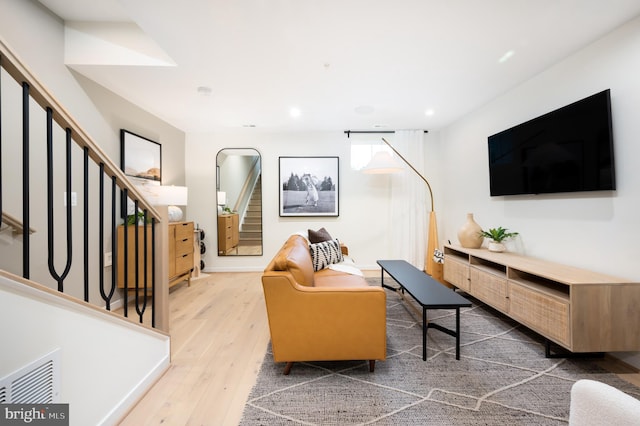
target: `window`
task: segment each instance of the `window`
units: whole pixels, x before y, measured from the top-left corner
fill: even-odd
[[[358,171],[367,165],[375,154],[380,151],[388,151],[392,156],[394,155],[392,151],[382,140],[380,134],[354,134],[352,133],[349,138],[351,146],[350,155],[351,153],[350,163],[351,169]],[[383,136],[391,143],[393,143],[392,134],[387,134]]]

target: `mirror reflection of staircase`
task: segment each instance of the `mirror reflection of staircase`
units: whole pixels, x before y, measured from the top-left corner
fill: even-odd
[[[252,192],[242,224],[240,226],[238,254],[261,254],[262,250],[262,224],[261,175],[257,181]]]

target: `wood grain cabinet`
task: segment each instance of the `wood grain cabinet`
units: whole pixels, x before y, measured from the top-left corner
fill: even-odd
[[[150,253],[152,240],[152,231],[150,225],[142,226],[130,225],[126,227],[127,235],[127,276],[126,287],[130,290],[134,290],[136,286],[136,257],[138,268],[138,288],[143,290],[145,281],[144,235],[146,227],[148,254]],[[125,268],[124,264],[125,250],[125,240],[124,236],[125,227],[121,225],[117,230],[117,286],[120,288],[125,288]],[[147,289],[151,290],[152,265],[149,254],[148,259],[146,272],[147,282]],[[138,256],[136,256],[136,232],[138,235]]]
[[[640,351],[640,335],[637,331],[637,326],[640,322],[640,284],[607,275],[511,253],[494,253],[484,249],[470,249],[452,245],[445,245],[444,280],[477,298],[557,344],[573,352]]]
[[[190,286],[191,272],[194,266],[194,222],[173,222],[168,224],[168,260],[169,287],[186,280]],[[145,271],[144,242],[144,226],[127,226],[128,256],[127,288],[131,290],[135,289],[136,284],[136,265],[135,234],[138,231],[138,289],[144,288]],[[117,283],[119,288],[125,288],[124,271],[124,226],[118,226],[118,251],[117,256],[118,274]],[[147,226],[147,245],[149,252],[147,259],[147,288],[151,290],[151,276],[152,266],[150,250],[151,244],[151,227]]]
[[[169,239],[168,237],[169,253],[169,287],[186,280],[190,286],[191,272],[194,266],[194,222],[174,222],[168,224]]]
[[[239,242],[239,214],[223,214],[218,216],[218,248],[219,254],[225,254],[233,249],[237,249]]]
[[[449,256],[447,259],[447,266],[444,270],[444,274],[443,276],[445,281],[466,292],[470,290],[469,264],[468,260],[463,257],[453,256]]]

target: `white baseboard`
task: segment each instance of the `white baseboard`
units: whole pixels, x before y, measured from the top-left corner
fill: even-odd
[[[170,356],[168,355],[157,363],[157,365],[127,394],[123,398],[102,420],[99,425],[115,425],[120,423],[129,412],[168,369],[170,365]]]

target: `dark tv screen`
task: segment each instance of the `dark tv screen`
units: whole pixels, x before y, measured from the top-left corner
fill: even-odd
[[[569,192],[615,190],[615,178],[611,113],[610,89],[601,92],[488,137],[490,184],[490,192],[491,196]]]

